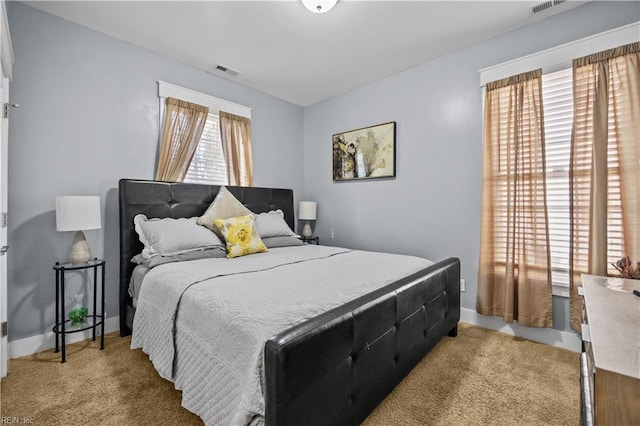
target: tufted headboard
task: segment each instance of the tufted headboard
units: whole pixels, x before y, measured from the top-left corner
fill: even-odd
[[[144,214],[150,218],[175,218],[201,216],[209,206],[217,194],[220,186],[127,179],[120,179],[119,184],[120,251],[120,331],[122,336],[130,335],[134,311],[131,298],[128,293],[129,281],[135,265],[130,261],[132,257],[141,252],[143,247],[139,240],[134,228],[133,219],[137,214]],[[226,188],[251,211],[258,213],[279,209],[283,211],[287,224],[294,230],[294,214],[293,193],[292,189],[283,189],[227,186]]]

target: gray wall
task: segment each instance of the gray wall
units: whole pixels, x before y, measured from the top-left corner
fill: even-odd
[[[8,297],[9,339],[14,340],[49,332],[53,324],[55,284],[52,264],[67,257],[74,233],[56,233],[54,204],[56,195],[100,195],[103,207],[103,229],[85,232],[93,254],[106,259],[106,309],[109,317],[118,315],[118,244],[117,183],[121,177],[153,179],[158,139],[158,115],[157,80],[162,80],[226,99],[252,108],[255,185],[293,188],[296,194],[302,193],[303,171],[301,160],[303,156],[303,108],[274,98],[17,3],[7,2],[10,28],[15,56],[14,79],[11,84],[11,101],[22,106],[11,113],[9,140],[9,216]],[[70,292],[80,287],[81,277],[73,277]]]
[[[475,310],[480,227],[482,154],[482,103],[478,70],[629,23],[640,20],[640,2],[617,3],[591,3],[469,48],[456,52],[305,109],[304,198],[318,201],[317,232],[323,243],[349,247],[412,254],[436,260],[455,255],[461,259],[463,276],[467,283],[467,292],[462,294],[462,307]],[[389,121],[397,121],[397,175],[396,179],[333,183],[331,175],[331,134]],[[568,330],[567,299],[554,298],[555,328]]]
[[[317,231],[323,243],[417,255],[435,259],[460,256],[468,290],[463,296],[463,307],[474,309],[480,220],[481,156],[481,95],[477,70],[640,19],[639,2],[589,4],[512,33],[441,58],[313,106],[301,108],[16,3],[7,2],[9,21],[16,60],[10,100],[22,107],[12,112],[9,139],[9,243],[11,247],[8,259],[10,340],[49,332],[54,319],[54,261],[66,258],[73,234],[55,231],[55,195],[101,195],[103,206],[103,230],[86,232],[93,254],[107,259],[107,316],[118,315],[118,247],[117,180],[122,177],[153,179],[158,131],[158,105],[156,80],[163,80],[252,107],[256,185],[293,188],[299,198],[319,201]],[[333,184],[331,180],[331,134],[391,120],[398,122],[398,174],[397,179]],[[566,329],[566,300],[555,298],[557,328]]]

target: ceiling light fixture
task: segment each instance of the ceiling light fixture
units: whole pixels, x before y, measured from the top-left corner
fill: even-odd
[[[338,0],[301,0],[302,4],[310,11],[316,13],[324,13],[330,11],[334,7]]]

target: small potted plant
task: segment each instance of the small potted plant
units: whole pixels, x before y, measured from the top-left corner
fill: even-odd
[[[83,325],[88,314],[88,309],[82,303],[83,295],[79,294],[71,298],[74,302],[72,309],[68,313],[68,317],[71,322],[71,326],[79,326]]]
[[[635,267],[629,256],[627,256],[620,259],[616,262],[611,265],[618,271],[621,278],[631,279],[635,279],[640,280],[640,262],[637,262]]]

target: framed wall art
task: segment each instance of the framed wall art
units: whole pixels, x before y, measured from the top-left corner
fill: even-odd
[[[390,178],[395,177],[395,149],[396,121],[381,124],[336,134],[332,138],[333,166],[333,181],[343,181],[378,178]]]

